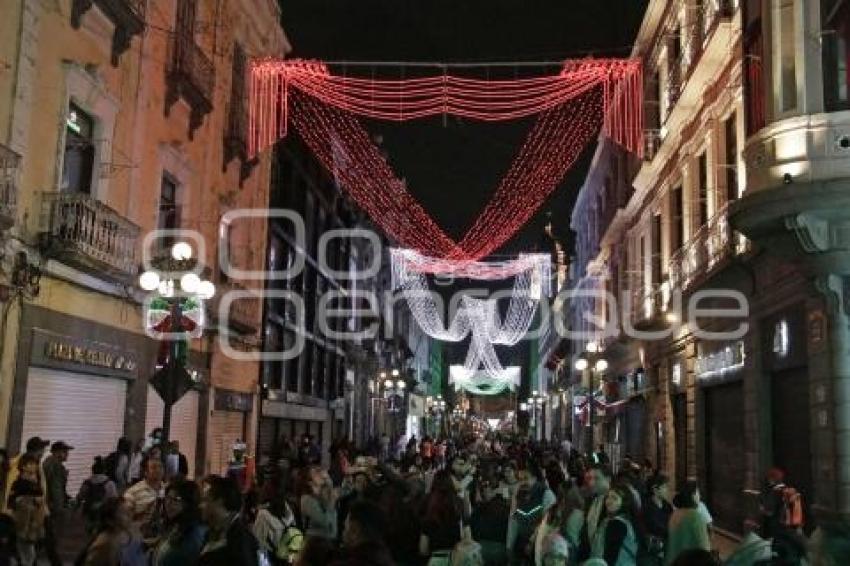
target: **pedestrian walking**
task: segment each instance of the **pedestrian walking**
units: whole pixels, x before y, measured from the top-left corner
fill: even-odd
[[[11,485],[8,506],[14,519],[17,538],[17,552],[22,566],[31,566],[35,564],[37,544],[45,539],[45,525],[47,514],[47,506],[44,492],[39,477],[39,463],[35,456],[30,454],[25,454],[18,459],[18,476]]]
[[[135,528],[132,522],[127,501],[121,498],[109,499],[103,504],[98,522],[99,528],[96,535],[75,562],[75,566],[149,566],[148,559],[141,536]]]
[[[118,497],[118,490],[114,481],[106,475],[107,466],[102,458],[98,456],[94,460],[91,469],[91,476],[82,483],[76,499],[77,507],[82,510],[83,516],[86,523],[86,531],[93,536],[97,531],[101,509],[106,500]]]
[[[197,566],[258,566],[259,550],[258,542],[239,516],[243,501],[238,485],[233,479],[215,476],[205,479],[206,487],[201,499],[201,516],[208,530]]]
[[[200,492],[196,482],[184,479],[177,479],[166,488],[164,500],[164,531],[152,553],[152,566],[180,566],[196,564],[201,552],[206,534],[206,528],[201,524],[200,509]]]
[[[316,466],[311,466],[306,470],[307,488],[305,493],[301,496],[300,505],[302,523],[306,536],[314,536],[323,537],[334,541],[337,536],[337,520],[336,497],[332,483],[328,473]]]
[[[49,560],[52,566],[62,566],[62,561],[58,553],[58,537],[61,533],[65,522],[68,503],[70,499],[67,492],[68,471],[65,464],[73,447],[62,441],[58,441],[53,443],[50,449],[50,454],[45,460],[42,467],[44,472],[45,482],[47,489],[47,506],[48,514],[46,518],[44,546]]]
[[[644,524],[647,532],[647,549],[648,559],[657,564],[663,563],[664,550],[668,536],[670,519],[674,510],[670,502],[670,493],[669,480],[666,476],[659,474],[649,479],[647,486],[647,496],[642,507]]]
[[[691,549],[711,550],[708,525],[703,514],[699,512],[698,507],[700,500],[700,494],[696,482],[688,480],[673,500],[675,510],[670,518],[667,546],[665,553],[665,564],[671,564],[684,552]]]
[[[595,532],[591,545],[591,558],[604,559],[608,566],[632,566],[638,563],[638,542],[635,530],[635,514],[632,494],[626,486],[618,486],[610,488],[605,497],[605,515]]]
[[[380,508],[371,502],[365,501],[357,501],[351,507],[346,519],[342,540],[342,550],[339,557],[331,563],[331,566],[391,566],[395,564],[383,539],[383,534],[386,524]]]
[[[163,474],[163,464],[160,459],[148,457],[143,467],[144,473],[143,480],[135,484],[124,493],[123,497],[126,502],[134,526],[141,534],[146,541],[154,541],[162,534],[163,520]]]
[[[117,443],[116,450],[109,454],[106,458],[105,462],[106,474],[115,484],[118,490],[123,493],[131,484],[131,468],[132,446],[129,440],[125,437],[121,437]]]
[[[11,487],[19,475],[20,468],[19,463],[21,458],[25,455],[35,459],[39,464],[37,472],[38,474],[38,480],[44,493],[47,493],[47,488],[42,470],[40,464],[44,456],[45,450],[50,445],[50,441],[36,436],[28,439],[25,448],[25,452],[9,460],[8,475],[6,479],[6,487],[2,504],[4,510],[8,504]]]

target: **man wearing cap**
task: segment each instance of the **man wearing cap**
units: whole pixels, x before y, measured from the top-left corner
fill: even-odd
[[[6,511],[11,486],[19,476],[19,470],[18,466],[22,453],[10,460],[8,474],[5,491],[3,495],[3,500],[0,504],[0,508]],[[32,456],[41,462],[46,448],[50,445],[50,441],[36,436],[30,438],[26,444],[26,450],[24,453]],[[42,492],[46,493],[47,489],[44,474],[39,467],[39,481],[42,488]]]
[[[50,455],[44,460],[43,469],[46,484],[47,504],[49,515],[47,519],[45,545],[49,560],[52,565],[61,565],[62,562],[57,553],[57,530],[61,530],[62,521],[68,500],[67,487],[68,471],[64,464],[68,460],[69,451],[74,448],[63,441],[58,441],[53,443],[50,449]]]

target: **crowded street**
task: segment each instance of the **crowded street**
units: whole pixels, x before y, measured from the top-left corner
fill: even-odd
[[[0,566],[850,566],[850,0],[0,0]]]

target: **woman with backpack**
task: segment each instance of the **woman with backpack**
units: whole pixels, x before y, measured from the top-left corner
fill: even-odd
[[[94,460],[91,469],[91,476],[83,482],[76,498],[77,507],[82,510],[86,525],[86,532],[92,536],[96,531],[101,507],[106,500],[118,496],[118,490],[116,484],[106,475],[106,462],[98,455]]]
[[[165,530],[154,550],[152,557],[152,566],[179,566],[195,564],[200,556],[206,531],[200,520],[200,491],[196,483],[190,480],[178,479],[169,484],[164,496]]]
[[[610,566],[630,566],[637,564],[638,540],[635,531],[635,519],[632,494],[626,486],[615,486],[608,490],[605,499],[605,515],[595,532],[591,545],[591,558],[602,559]]]

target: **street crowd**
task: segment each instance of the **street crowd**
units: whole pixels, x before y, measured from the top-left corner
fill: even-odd
[[[94,459],[90,475],[73,498],[68,495],[66,461],[73,446],[30,437],[25,451],[1,465],[6,511],[0,518],[0,564],[36,565],[40,554],[53,566],[63,563],[56,549],[71,516],[84,519],[86,534],[74,563],[84,566],[280,565],[387,566],[567,565],[652,566],[850,564],[850,529],[838,526],[819,527],[811,538],[801,499],[779,469],[770,469],[760,498],[761,520],[747,523],[739,546],[723,563],[712,545],[712,518],[695,482],[685,482],[671,495],[671,482],[647,461],[639,463],[627,457],[617,462],[615,475],[604,449],[581,455],[567,439],[553,444],[493,433],[450,438],[392,441],[386,436],[375,438],[359,452],[343,440],[331,446],[329,467],[321,467],[322,452],[312,437],[277,439],[270,456],[253,479],[236,473],[188,480],[188,465],[175,442],[163,442],[156,436],[136,446],[121,438],[114,452]]]

